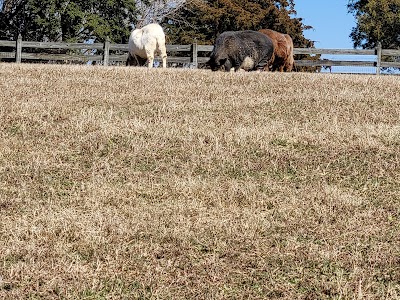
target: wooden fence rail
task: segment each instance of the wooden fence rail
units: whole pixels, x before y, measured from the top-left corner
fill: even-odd
[[[108,38],[104,43],[74,43],[52,42],[39,42],[23,41],[20,35],[16,41],[0,41],[0,48],[12,48],[7,52],[0,52],[0,58],[15,59],[15,62],[20,63],[24,60],[36,60],[59,61],[92,62],[101,63],[106,66],[113,62],[123,63],[127,60],[128,44],[111,44]],[[400,50],[388,49],[383,49],[380,44],[374,49],[327,49],[305,48],[294,48],[294,54],[311,56],[320,55],[340,55],[373,56],[367,60],[355,60],[351,61],[347,60],[311,59],[295,60],[295,65],[299,67],[320,67],[343,66],[357,66],[376,67],[376,75],[379,75],[382,67],[385,68],[391,67],[400,68]],[[205,63],[208,59],[208,55],[213,49],[213,45],[203,45],[194,44],[190,45],[166,45],[168,55],[167,62],[172,63],[187,64],[197,69],[198,64]],[[69,50],[76,51],[72,54],[58,54],[23,52],[24,48]],[[396,57],[391,61],[387,61],[381,57]]]

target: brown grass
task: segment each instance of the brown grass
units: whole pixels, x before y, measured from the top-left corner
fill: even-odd
[[[360,299],[400,299],[400,81],[398,77],[383,76],[282,73],[213,73],[209,71],[191,70],[35,65],[0,64],[0,299]]]

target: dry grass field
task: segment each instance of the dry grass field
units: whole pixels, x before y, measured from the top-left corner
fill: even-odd
[[[280,73],[215,73],[205,70],[161,69],[3,64],[0,71],[0,299],[400,299],[400,78],[393,76]]]

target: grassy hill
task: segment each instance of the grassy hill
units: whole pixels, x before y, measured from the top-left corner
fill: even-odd
[[[399,299],[400,292],[400,81],[398,77],[385,76],[284,73],[215,73],[204,70],[161,69],[0,64],[0,299],[15,299]]]

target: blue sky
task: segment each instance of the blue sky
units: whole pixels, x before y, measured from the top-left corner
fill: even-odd
[[[353,48],[353,44],[349,36],[353,27],[356,25],[354,15],[348,13],[347,8],[348,0],[295,0],[295,9],[297,12],[297,17],[303,18],[302,24],[313,26],[313,29],[304,31],[304,36],[309,39],[315,41],[315,48],[336,48],[351,49]]]
[[[296,17],[303,18],[302,23],[313,27],[314,28],[303,32],[304,36],[308,39],[314,41],[315,48],[330,49],[353,49],[353,42],[349,36],[352,30],[356,25],[356,21],[353,15],[348,12],[347,8],[348,0],[295,0],[295,9],[297,13]],[[364,55],[322,55],[322,59],[338,60],[371,61],[375,60],[376,56]],[[345,67],[333,66],[329,72],[354,73],[373,73],[376,71],[374,67]],[[326,69],[321,71],[328,72]]]

